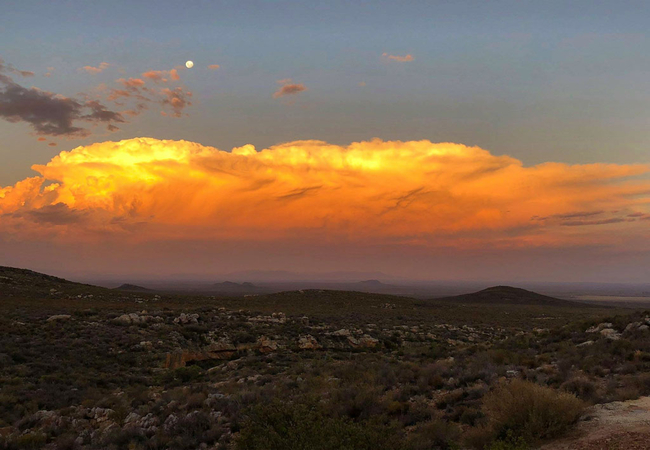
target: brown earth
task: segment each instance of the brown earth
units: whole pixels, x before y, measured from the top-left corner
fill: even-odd
[[[650,397],[643,397],[638,399],[621,402],[615,402],[597,405],[591,408],[587,415],[581,420],[573,433],[564,439],[543,446],[540,450],[650,450]]]

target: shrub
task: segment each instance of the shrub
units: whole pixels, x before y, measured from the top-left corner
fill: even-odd
[[[573,395],[529,382],[519,380],[515,380],[495,390],[486,395],[483,402],[483,407],[495,440],[508,438],[515,439],[521,438],[525,441],[530,443],[541,440],[557,437],[564,433],[577,421],[584,411],[584,403]]]
[[[460,427],[456,424],[440,420],[432,420],[421,425],[409,435],[407,442],[407,448],[410,450],[420,450],[439,449],[444,450],[456,448],[457,443],[460,436]]]
[[[242,427],[240,436],[236,442],[236,450],[349,450],[394,450],[402,448],[401,435],[394,426],[372,420],[361,422],[354,422],[347,418],[328,417],[315,406],[300,404],[285,404],[275,402],[271,404],[253,408]]]
[[[574,377],[561,385],[561,389],[576,396],[582,400],[595,403],[598,399],[598,390],[596,384],[585,377]]]

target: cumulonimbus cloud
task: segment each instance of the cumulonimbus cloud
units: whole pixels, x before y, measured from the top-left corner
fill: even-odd
[[[650,180],[643,178],[650,170],[649,166],[602,164],[573,165],[548,163],[527,167],[512,157],[495,155],[477,147],[425,141],[371,141],[339,146],[320,141],[287,142],[258,152],[250,144],[227,152],[191,142],[139,138],[116,142],[103,142],[62,152],[47,164],[33,166],[39,175],[0,189],[0,234],[13,239],[102,239],[111,234],[132,240],[184,239],[265,241],[279,239],[310,243],[314,238],[374,245],[456,246],[465,248],[597,245],[619,242],[622,235],[633,242],[648,242],[649,234],[646,218],[650,216]]]

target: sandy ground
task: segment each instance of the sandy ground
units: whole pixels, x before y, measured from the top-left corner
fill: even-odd
[[[544,446],[539,450],[650,450],[650,397],[643,397],[636,400],[603,404],[592,407],[587,415],[579,423],[575,431],[563,439]]]

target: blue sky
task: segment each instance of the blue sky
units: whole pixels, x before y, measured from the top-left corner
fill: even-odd
[[[552,160],[573,163],[606,162],[620,163],[649,162],[650,58],[647,31],[650,21],[650,6],[646,2],[550,1],[361,2],[129,1],[94,2],[4,1],[0,18],[1,58],[19,69],[36,72],[34,77],[15,81],[67,96],[92,91],[99,83],[113,84],[117,78],[137,77],[146,70],[168,70],[190,59],[196,62],[195,69],[182,71],[182,84],[193,93],[192,104],[181,118],[162,117],[154,108],[130,121],[114,133],[98,132],[81,139],[55,138],[56,148],[39,141],[26,123],[0,122],[0,159],[0,186],[10,184],[31,174],[30,164],[46,162],[60,151],[98,141],[123,139],[139,136],[190,140],[227,150],[250,142],[259,148],[297,139],[319,139],[339,144],[379,137],[383,139],[449,141],[479,146],[497,154],[513,155],[529,165]],[[287,78],[304,85],[307,90],[289,98],[273,99],[278,80]],[[93,76],[77,69],[87,65],[96,66],[105,61],[112,66]],[[413,55],[412,62],[387,61],[381,54]],[[207,64],[220,64],[219,70],[207,70]],[[44,77],[48,67],[54,67],[51,77]]]

